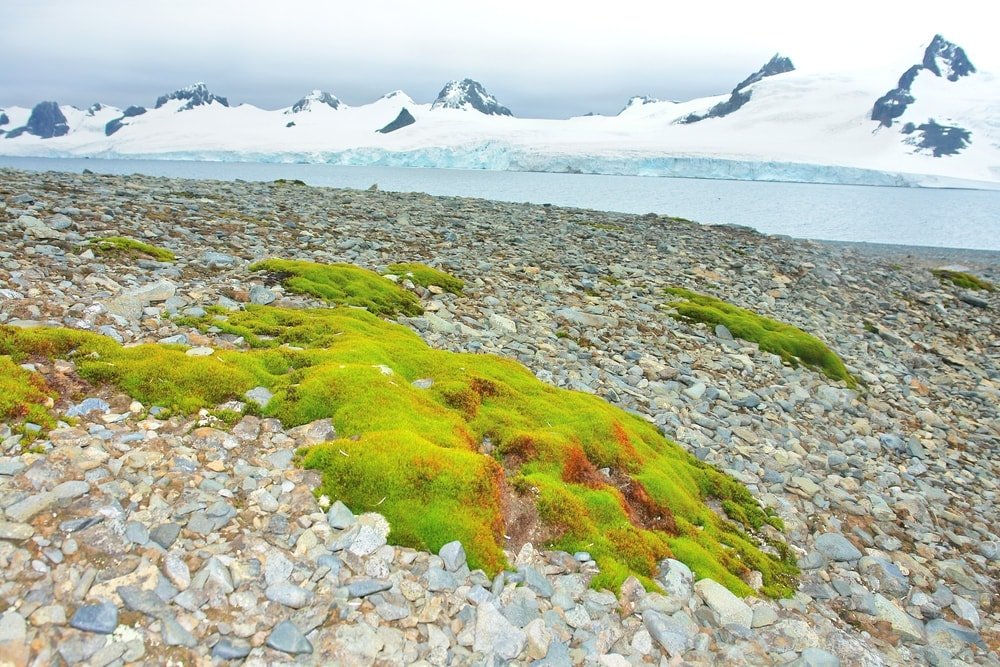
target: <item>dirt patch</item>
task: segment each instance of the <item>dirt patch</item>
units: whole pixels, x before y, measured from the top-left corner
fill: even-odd
[[[641,483],[619,470],[612,469],[610,476],[610,482],[618,489],[621,494],[623,508],[633,524],[644,529],[662,531],[672,535],[677,535],[678,531],[673,514],[670,509],[656,502]]]

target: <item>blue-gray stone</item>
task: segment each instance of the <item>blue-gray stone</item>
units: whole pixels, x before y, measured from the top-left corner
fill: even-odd
[[[310,654],[314,651],[311,643],[293,622],[286,620],[278,624],[267,637],[266,644],[273,649],[294,655],[301,654]]]
[[[104,634],[111,634],[118,625],[118,611],[115,605],[109,602],[102,603],[83,605],[77,609],[70,621],[70,626],[83,631]]]
[[[149,539],[163,548],[168,549],[176,540],[179,535],[181,528],[179,524],[175,523],[160,524],[151,530],[149,534]]]
[[[282,582],[269,585],[264,592],[268,600],[293,608],[298,609],[310,604],[314,597],[313,592],[288,582]]]
[[[351,597],[362,598],[377,593],[388,590],[392,587],[392,582],[388,581],[371,579],[363,579],[352,583],[348,587],[348,592]]]
[[[457,587],[458,583],[455,575],[441,568],[433,567],[427,570],[423,577],[426,586],[429,591],[434,592],[449,590],[453,590]]]
[[[197,645],[197,641],[193,635],[176,621],[173,617],[168,617],[162,620],[162,635],[164,643],[168,646],[182,646],[192,648]]]
[[[444,562],[446,569],[450,572],[454,572],[460,569],[466,562],[466,552],[459,541],[453,541],[442,546],[438,554]]]
[[[355,521],[355,517],[351,510],[344,505],[341,501],[336,500],[327,512],[327,519],[330,526],[335,529],[342,530],[354,525]]]
[[[693,647],[695,637],[698,633],[698,626],[690,616],[684,611],[678,611],[671,616],[654,610],[647,610],[642,613],[643,623],[650,635],[671,657],[680,656]]]
[[[248,656],[252,648],[248,642],[240,640],[233,640],[229,638],[223,638],[213,646],[212,655],[213,658],[224,660],[235,660],[242,659]]]
[[[273,397],[273,393],[263,386],[259,386],[245,392],[244,396],[247,400],[252,402],[263,408],[267,406],[270,401]]]
[[[546,598],[551,597],[554,591],[553,587],[546,577],[539,572],[534,567],[526,566],[519,569],[519,573],[523,575],[525,585],[532,589],[539,595]]]
[[[853,561],[862,558],[862,553],[849,541],[842,534],[832,532],[823,534],[816,538],[815,545],[817,550],[832,560],[837,561]]]
[[[102,413],[106,413],[110,411],[110,405],[105,401],[98,398],[87,398],[81,402],[70,407],[66,412],[66,416],[73,417],[77,417],[85,415],[91,412],[98,411]]]
[[[169,609],[162,599],[152,590],[145,590],[135,586],[120,586],[115,590],[129,611],[136,611],[155,618],[163,618],[169,615]]]

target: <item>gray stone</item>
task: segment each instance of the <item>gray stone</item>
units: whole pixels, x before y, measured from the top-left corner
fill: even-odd
[[[156,526],[150,532],[149,538],[153,542],[165,549],[170,548],[180,534],[181,527],[178,523],[165,523]]]
[[[128,610],[139,612],[152,617],[162,619],[170,614],[169,608],[164,602],[154,591],[141,589],[136,586],[119,586],[116,591]]]
[[[899,635],[912,640],[923,640],[923,629],[920,622],[907,614],[895,604],[880,594],[873,594],[873,600],[876,617],[889,622],[892,627]]]
[[[23,616],[16,611],[9,609],[0,616],[0,645],[9,642],[16,643],[20,643],[25,641],[27,634],[27,624]]]
[[[269,585],[265,591],[265,596],[270,600],[291,608],[299,609],[311,603],[314,597],[313,592],[300,587],[288,582],[282,582]]]
[[[387,580],[379,580],[367,578],[352,582],[348,587],[348,592],[351,597],[361,598],[381,592],[389,590],[392,586],[392,582]]]
[[[107,602],[84,605],[77,609],[70,621],[70,626],[83,631],[104,634],[111,634],[118,625],[118,611],[114,604]]]
[[[681,656],[693,647],[695,637],[698,633],[698,626],[690,616],[684,611],[678,611],[669,616],[654,610],[647,610],[642,613],[643,623],[650,635],[666,652],[670,657]]]
[[[172,617],[168,617],[162,620],[162,635],[165,646],[182,646],[190,648],[194,648],[198,643],[195,637]]]
[[[833,561],[853,561],[861,558],[862,554],[856,547],[841,534],[832,532],[823,534],[817,537],[815,541],[815,548]]]
[[[466,562],[466,553],[462,545],[459,541],[453,541],[442,546],[438,554],[444,562],[446,569],[452,573],[460,569]]]
[[[19,523],[25,523],[31,520],[36,515],[49,509],[55,505],[58,499],[54,493],[48,492],[45,492],[29,496],[14,504],[6,508],[6,516],[13,521]]]
[[[768,626],[774,624],[778,619],[778,615],[774,608],[766,604],[760,604],[753,608],[753,615],[751,623],[751,628],[756,628]]]
[[[348,528],[353,525],[356,521],[354,514],[340,500],[336,500],[327,512],[327,520],[329,525],[334,529],[343,530]]]
[[[866,577],[865,584],[872,590],[878,591],[895,598],[902,598],[909,592],[910,586],[907,576],[892,562],[880,557],[865,556],[860,559],[858,569]]]
[[[311,643],[293,622],[286,620],[276,625],[266,639],[267,646],[279,651],[294,655],[301,654],[310,654],[314,651]]]
[[[250,287],[249,296],[251,303],[261,305],[266,305],[270,304],[276,300],[276,296],[274,292],[267,288],[261,285],[254,285]]]
[[[950,655],[955,655],[969,645],[977,646],[984,649],[988,648],[981,636],[969,628],[941,619],[934,619],[927,622],[925,627],[928,643],[944,650]]]
[[[360,529],[346,551],[358,556],[368,556],[386,544],[390,528],[385,518],[377,514],[365,514],[358,518]]]
[[[673,559],[666,559],[660,562],[656,582],[661,585],[666,596],[674,601],[677,606],[675,611],[686,605],[693,593],[694,575],[688,566],[681,562]]]
[[[787,664],[791,667],[840,667],[841,663],[837,656],[823,649],[812,647],[804,650],[797,659]]]
[[[110,409],[109,403],[99,398],[88,398],[70,407],[65,414],[69,417],[78,417],[86,415],[92,412],[108,413]]]
[[[225,637],[217,642],[212,650],[212,657],[221,660],[237,660],[245,658],[250,654],[252,647],[248,642],[237,639],[236,640]]]
[[[284,553],[279,550],[269,550],[264,567],[264,573],[266,584],[271,585],[287,581],[293,571],[294,567],[293,563],[285,557]]]
[[[211,268],[227,268],[234,265],[239,261],[238,258],[228,254],[212,251],[205,251],[201,256],[200,261]]]
[[[25,540],[33,536],[35,531],[31,525],[24,523],[17,523],[4,521],[0,521],[0,540],[19,541]]]
[[[694,584],[695,591],[700,595],[703,600],[718,616],[720,625],[724,626],[732,624],[748,628],[752,625],[753,611],[746,603],[720,584],[710,579],[702,579]]]
[[[249,401],[263,408],[267,406],[273,397],[273,393],[263,386],[259,386],[245,392],[244,397]]]
[[[474,652],[493,653],[505,660],[515,660],[523,651],[527,642],[527,636],[524,631],[516,627],[507,620],[492,601],[487,601],[478,606],[477,610],[473,648]]]
[[[545,576],[532,566],[526,566],[519,568],[519,572],[524,578],[525,585],[533,590],[541,597],[548,598],[552,596],[554,592],[553,586]]]
[[[454,590],[458,585],[458,580],[454,574],[438,567],[430,567],[422,577],[428,590],[434,592]]]

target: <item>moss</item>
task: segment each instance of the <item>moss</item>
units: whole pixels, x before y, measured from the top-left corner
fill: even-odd
[[[299,179],[288,179],[280,178],[282,179],[277,179],[272,182],[274,185],[281,186],[308,186],[305,182]]]
[[[735,337],[758,343],[761,349],[778,355],[787,363],[794,365],[802,364],[819,371],[835,380],[841,380],[851,387],[857,386],[857,381],[847,370],[840,358],[819,339],[789,324],[759,315],[753,312],[730,304],[713,297],[681,288],[667,288],[666,292],[684,300],[669,303],[677,312],[676,317],[689,321],[724,325]]]
[[[104,238],[90,239],[89,243],[97,253],[102,254],[128,257],[145,256],[161,262],[174,262],[176,257],[172,251],[126,237],[108,237]]]
[[[995,286],[990,282],[968,273],[941,269],[932,270],[932,274],[939,279],[942,283],[949,282],[961,288],[980,291],[995,291]]]
[[[390,265],[388,269],[392,274],[408,278],[416,284],[426,287],[433,285],[453,294],[460,295],[464,287],[464,281],[443,271],[418,263],[398,263]]]
[[[265,271],[277,276],[288,290],[318,297],[332,304],[363,307],[375,314],[387,316],[405,315],[414,316],[421,314],[424,310],[416,296],[374,272],[347,264],[324,264],[295,260],[271,259],[253,264],[249,267],[251,271]]]
[[[612,286],[618,286],[622,284],[621,280],[611,275],[601,275],[600,279]]]
[[[43,431],[52,428],[56,423],[48,409],[54,395],[40,375],[22,368],[8,355],[0,353],[0,421],[12,426],[14,430],[21,430],[25,423],[32,423],[41,427]]]
[[[117,385],[144,402],[189,412],[235,398],[256,384],[269,387],[275,396],[262,412],[293,426],[329,416],[342,439],[300,450],[300,464],[323,473],[319,493],[342,500],[355,510],[377,510],[389,519],[394,543],[434,550],[455,538],[464,542],[471,564],[493,572],[504,566],[503,479],[532,499],[557,548],[590,551],[603,572],[594,585],[616,588],[626,576],[635,575],[651,587],[657,560],[678,552],[672,544],[695,539],[700,549],[693,569],[701,576],[714,576],[738,593],[749,592],[739,577],[750,568],[760,569],[771,592],[787,594],[795,574],[794,563],[762,552],[756,531],[768,518],[744,487],[661,436],[652,425],[591,395],[559,389],[538,381],[528,369],[513,361],[488,355],[459,354],[431,349],[413,332],[356,308],[292,310],[252,305],[227,315],[208,314],[195,323],[242,334],[255,348],[244,352],[219,350],[209,357],[187,357],[178,346],[151,345],[126,348],[92,333],[54,329],[18,330],[0,328],[0,353],[72,357],[84,377]],[[487,438],[495,444],[495,458],[481,454],[477,446]],[[712,497],[728,509],[728,518],[716,514],[706,503]],[[430,388],[416,388],[414,380],[432,378]],[[610,479],[597,470],[611,468]]]
[[[625,226],[618,224],[610,223],[588,222],[581,223],[588,227],[604,231],[625,231]]]

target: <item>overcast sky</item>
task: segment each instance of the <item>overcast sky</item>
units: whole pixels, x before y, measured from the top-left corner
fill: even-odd
[[[352,106],[369,102],[393,89],[402,89],[419,102],[431,102],[447,80],[474,77],[518,116],[565,117],[589,112],[614,113],[634,94],[679,100],[726,92],[777,52],[790,56],[800,70],[833,71],[885,68],[897,77],[907,65],[918,61],[935,31],[964,47],[978,69],[1000,73],[1000,39],[995,38],[1000,9],[985,0],[941,2],[854,0],[825,4],[796,1],[700,0],[675,2],[503,0],[483,3],[472,0],[169,0],[1,0],[0,11],[0,106],[30,106],[43,99],[82,106],[98,101],[124,107],[130,104],[151,105],[158,95],[201,80],[232,104],[247,102],[266,108],[287,107],[313,87],[331,91]]]

